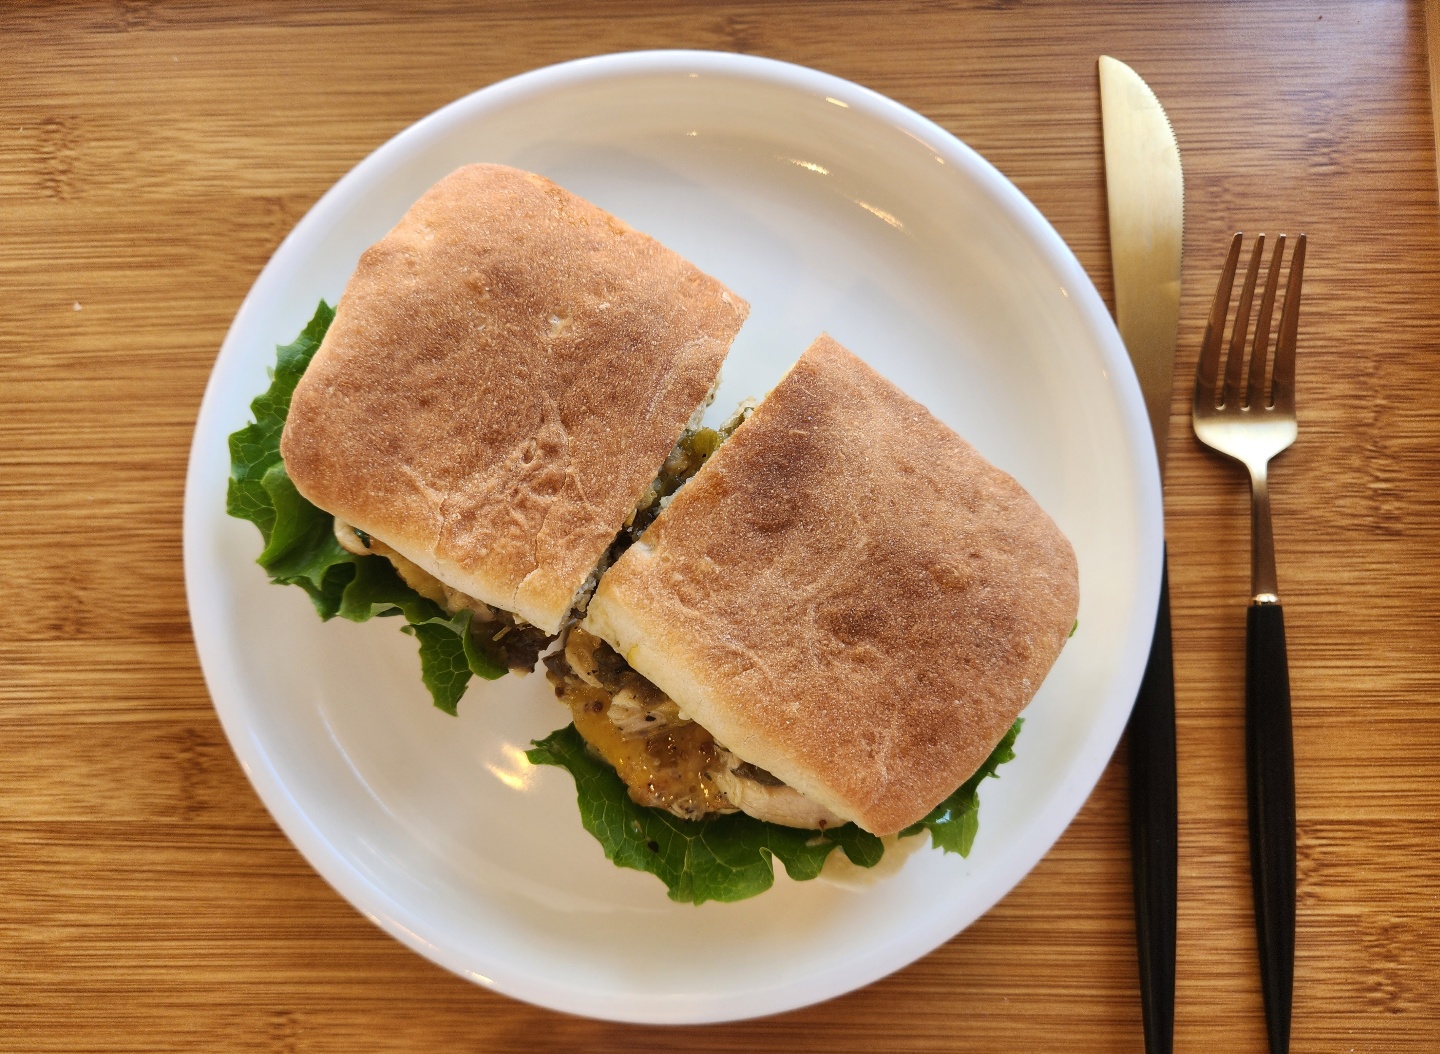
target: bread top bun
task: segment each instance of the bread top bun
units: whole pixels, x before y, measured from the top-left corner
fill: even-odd
[[[1067,641],[1078,606],[1077,564],[1069,542],[1027,493],[930,413],[829,337],[822,336],[600,582],[583,626],[608,642],[726,747],[833,811],[877,835],[895,832],[922,818],[976,770],[1034,694]]]
[[[749,309],[745,302],[660,243],[536,174],[478,163],[455,171],[427,192],[386,237],[365,252],[340,301],[334,321],[294,394],[281,448],[290,476],[305,498],[383,541],[453,588],[514,613],[548,632],[556,632],[582,586],[714,384],[728,347]]]

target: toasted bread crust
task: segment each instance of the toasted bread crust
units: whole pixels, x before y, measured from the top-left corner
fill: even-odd
[[[842,816],[877,834],[893,833],[922,818],[976,770],[1038,688],[1068,638],[1078,606],[1078,568],[1069,542],[1027,493],[927,411],[830,338],[822,336],[605,577],[590,604],[585,627],[605,639],[728,748]]]
[[[713,384],[749,305],[674,253],[604,211],[538,176],[499,165],[460,168],[428,191],[385,238],[365,252],[338,306],[336,317],[294,395],[280,449],[291,477],[307,499],[377,537],[451,586],[555,633],[580,589]]]

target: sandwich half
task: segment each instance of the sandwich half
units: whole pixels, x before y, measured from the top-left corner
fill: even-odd
[[[1070,543],[1026,491],[921,406],[833,340],[823,335],[604,574],[581,623],[546,664],[582,735],[624,777],[633,800],[694,819],[740,810],[788,826],[823,828],[851,822],[878,836],[898,832],[924,817],[980,766],[1039,688],[1073,628],[1078,604],[1078,569]]]
[[[303,498],[336,517],[337,538],[351,551],[387,556],[410,586],[452,612],[471,609],[475,626],[490,625],[511,669],[529,670],[539,651],[584,601],[616,536],[654,494],[657,474],[703,411],[748,304],[658,242],[538,175],[498,165],[474,164],[452,173],[426,193],[387,236],[363,254],[324,338],[293,394],[280,448],[289,476]]]

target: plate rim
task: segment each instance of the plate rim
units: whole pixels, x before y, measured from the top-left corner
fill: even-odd
[[[1163,540],[1163,513],[1158,462],[1138,382],[1112,319],[1085,269],[1039,209],[989,162],[943,127],[883,94],[828,73],[771,58],[698,50],[646,50],[585,57],[527,71],[468,93],[402,129],[353,166],[317,200],[274,250],[239,306],[213,363],[196,419],[187,466],[183,512],[183,547],[187,608],[206,686],[232,749],[267,811],[306,861],[357,910],[406,946],[462,977],[522,1001],[570,1014],[640,1024],[695,1024],[747,1019],[797,1009],[854,991],[912,963],[959,934],[1019,884],[1058,841],[1097,784],[1127,722],[1149,650],[1159,593]],[[1037,243],[1044,258],[1063,278],[1104,359],[1116,393],[1130,460],[1123,470],[1135,481],[1142,553],[1137,562],[1134,631],[1117,665],[1129,704],[1107,708],[1088,734],[1106,748],[1089,754],[1067,781],[1079,794],[1051,797],[1051,807],[1035,815],[1033,850],[1012,852],[992,869],[990,882],[958,920],[947,915],[921,940],[891,941],[847,962],[841,977],[834,968],[746,1000],[735,995],[637,996],[629,1006],[606,994],[602,1003],[579,986],[543,981],[528,975],[486,977],[463,951],[425,938],[426,921],[357,871],[295,800],[228,697],[234,691],[219,673],[225,664],[198,585],[201,554],[202,479],[212,472],[206,442],[215,430],[220,398],[216,366],[241,339],[289,249],[326,226],[350,190],[444,129],[533,95],[565,90],[587,82],[656,74],[720,74],[843,100],[878,120],[903,129],[938,153],[961,164]]]

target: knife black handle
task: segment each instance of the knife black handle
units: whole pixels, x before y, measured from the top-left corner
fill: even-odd
[[[1294,768],[1291,711],[1283,612],[1280,604],[1259,604],[1248,608],[1246,662],[1246,725],[1249,826],[1255,913],[1269,1048],[1272,1054],[1288,1053],[1291,1023],[1296,909],[1296,838]]]
[[[1161,592],[1151,651],[1128,728],[1130,759],[1130,808],[1137,945],[1146,1054],[1172,1054],[1175,987],[1178,850],[1178,806],[1174,684],[1167,560],[1162,570]]]

